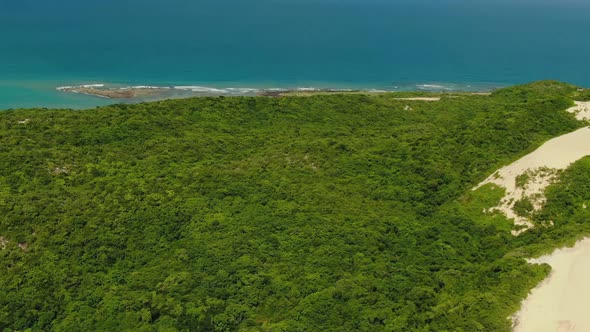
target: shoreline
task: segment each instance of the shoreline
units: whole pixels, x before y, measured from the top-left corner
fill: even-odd
[[[79,94],[109,99],[129,100],[140,99],[151,99],[174,98],[208,96],[253,96],[274,97],[297,96],[307,96],[333,94],[371,94],[394,93],[403,93],[412,94],[399,100],[421,100],[432,101],[440,99],[439,95],[454,93],[476,95],[489,95],[493,89],[485,89],[473,91],[461,90],[454,90],[441,85],[416,85],[416,90],[400,90],[396,87],[392,89],[328,88],[303,87],[289,88],[221,88],[201,86],[151,86],[147,85],[127,86],[123,87],[101,83],[99,84],[89,84],[70,86],[62,86],[54,88],[59,92]]]
[[[85,109],[120,103],[127,104],[196,97],[239,96],[261,96],[272,97],[295,96],[307,96],[323,94],[357,94],[375,95],[382,93],[398,93],[400,97],[432,97],[432,94],[485,94],[509,86],[513,83],[501,82],[467,82],[459,83],[418,81],[360,82],[299,81],[295,82],[279,81],[215,81],[209,82],[187,81],[125,80],[124,79],[106,80],[66,78],[37,80],[23,79],[0,81],[0,92],[4,92],[5,99],[0,98],[0,110],[31,108],[74,109]],[[133,91],[136,89],[145,89],[142,91]]]

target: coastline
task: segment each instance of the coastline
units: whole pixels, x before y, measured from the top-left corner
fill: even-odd
[[[120,86],[112,84],[98,83],[100,84],[91,84],[60,86],[55,88],[58,92],[78,94],[116,100],[154,100],[172,98],[208,96],[262,96],[266,97],[307,96],[333,94],[370,94],[393,93],[406,93],[411,94],[402,99],[409,100],[420,100],[431,101],[441,99],[433,96],[449,93],[464,93],[476,95],[489,95],[494,89],[489,88],[476,90],[460,90],[459,85],[450,86],[430,84],[417,84],[413,90],[401,89],[397,86],[390,88],[341,88],[321,87],[267,88],[219,87],[197,86],[174,86],[140,85]]]
[[[160,98],[177,94],[185,94],[188,96],[259,96],[276,97],[288,95],[296,95],[332,93],[381,93],[389,91],[370,89],[371,90],[351,89],[323,88],[272,88],[268,89],[246,88],[219,88],[200,86],[151,86],[145,85],[135,86],[113,87],[103,83],[74,86],[65,86],[57,87],[56,90],[61,92],[82,94],[104,98],[115,99]]]
[[[429,96],[433,94],[488,93],[512,83],[473,82],[455,83],[410,81],[366,82],[312,81],[220,81],[206,82],[182,80],[176,81],[160,81],[149,79],[126,80],[120,79],[107,80],[97,79],[84,80],[73,77],[56,79],[44,79],[36,80],[26,79],[0,80],[0,110],[27,108],[51,108],[86,109],[118,103],[127,104],[173,99],[197,97],[236,96],[264,96],[271,97],[294,96],[307,96],[320,94],[345,93],[359,93],[373,95],[381,93],[401,93],[400,97],[412,97]]]

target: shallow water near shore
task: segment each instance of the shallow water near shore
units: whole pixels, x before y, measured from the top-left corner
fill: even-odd
[[[66,0],[55,2],[24,0],[0,2],[0,31],[5,31],[0,46],[0,109],[23,107],[68,107],[81,108],[106,104],[114,102],[90,96],[71,96],[55,90],[57,86],[99,83],[131,85],[183,85],[216,88],[295,88],[299,87],[407,90],[479,90],[542,79],[556,79],[590,87],[590,68],[586,65],[590,54],[590,44],[585,43],[590,24],[586,17],[590,4],[585,1],[510,1],[424,0],[418,1],[302,0],[261,0],[254,3],[235,0],[193,2],[181,0],[78,1]]]

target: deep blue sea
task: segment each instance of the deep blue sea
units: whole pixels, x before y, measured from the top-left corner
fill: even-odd
[[[125,85],[186,85],[218,88],[271,88],[276,87],[357,88],[398,90],[439,88],[476,90],[543,79],[557,79],[590,87],[590,0],[164,0],[0,0],[0,109],[23,107],[87,107],[112,103],[112,100],[57,91],[57,86],[101,83]]]

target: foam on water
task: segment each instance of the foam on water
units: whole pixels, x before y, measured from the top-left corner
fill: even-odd
[[[141,85],[137,86],[133,86],[118,88],[121,90],[140,89],[171,89],[171,87],[161,86],[152,86],[144,85]]]
[[[101,88],[105,86],[105,84],[83,84],[85,85],[69,86],[61,86],[56,88],[56,90],[61,91],[68,90],[72,90],[78,88]]]

